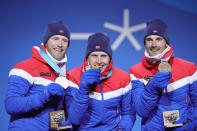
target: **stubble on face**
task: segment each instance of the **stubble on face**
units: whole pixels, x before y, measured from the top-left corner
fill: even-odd
[[[63,59],[65,56],[68,46],[68,39],[64,36],[59,35],[55,35],[51,37],[50,37],[45,46],[46,46],[47,51],[51,54],[52,57],[59,61]]]
[[[90,65],[97,66],[100,71],[102,72],[106,69],[110,62],[110,58],[107,53],[106,53],[102,51],[97,51],[90,53],[90,55],[88,57],[88,63],[89,61]]]
[[[147,51],[150,56],[154,56],[159,54],[163,52],[167,47],[168,45],[163,37],[156,35],[149,35],[151,36],[147,36],[145,39],[145,46]]]

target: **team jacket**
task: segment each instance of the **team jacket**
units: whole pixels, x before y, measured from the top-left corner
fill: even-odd
[[[161,131],[165,130],[163,122],[163,117],[162,112],[166,111],[175,110],[179,110],[180,120],[183,122],[187,121],[189,118],[192,119],[197,117],[197,68],[194,63],[189,62],[179,58],[172,56],[168,62],[171,66],[172,70],[171,69],[172,77],[167,87],[167,94],[163,91],[160,95],[152,93],[151,95],[147,95],[146,89],[143,87],[132,87],[134,104],[138,115],[142,117],[142,130],[151,130]],[[144,54],[141,62],[130,68],[130,76],[132,81],[140,81],[146,85],[151,79],[151,77],[155,75],[158,71],[158,66],[160,62],[154,64],[150,64]],[[168,104],[164,103],[160,98],[166,94],[169,102]],[[189,127],[187,127],[187,130],[193,130]],[[178,128],[173,130],[180,130]]]
[[[49,131],[49,112],[52,111],[57,110],[61,108],[60,106],[62,102],[62,98],[58,97],[52,99],[47,102],[43,101],[41,95],[48,95],[44,92],[46,86],[50,83],[54,82],[57,76],[55,75],[54,71],[39,54],[39,47],[32,47],[32,58],[26,60],[22,62],[15,65],[11,70],[9,74],[8,87],[5,102],[5,106],[7,113],[11,115],[10,122],[8,128],[9,130],[20,131]],[[42,49],[46,52],[44,45],[41,45]]]
[[[73,93],[67,93],[73,96],[66,96],[66,101],[73,101],[70,103],[66,102],[68,110],[69,119],[73,125],[79,125],[78,130],[82,130],[103,131],[110,131],[114,130],[119,126],[129,131],[132,129],[135,119],[135,112],[133,107],[132,109],[131,88],[130,79],[129,74],[119,69],[112,66],[112,59],[110,64],[107,68],[102,75],[108,74],[112,68],[112,75],[102,81],[100,86],[98,83],[95,90],[90,93],[86,95],[78,93],[78,88],[74,88]],[[85,59],[84,65],[80,67],[74,69],[69,72],[69,79],[76,85],[80,86],[80,80],[84,70],[84,68],[87,64],[87,61]]]

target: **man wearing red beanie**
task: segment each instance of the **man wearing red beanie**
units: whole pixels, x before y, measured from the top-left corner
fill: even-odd
[[[197,126],[197,66],[193,63],[174,56],[173,49],[170,41],[169,36],[168,26],[162,20],[158,19],[154,19],[148,22],[147,21],[147,26],[144,39],[144,44],[146,49],[141,62],[130,68],[130,75],[132,83],[132,94],[135,107],[137,114],[142,117],[142,130],[145,131],[195,131]]]

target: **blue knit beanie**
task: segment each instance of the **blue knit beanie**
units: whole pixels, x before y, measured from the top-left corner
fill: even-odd
[[[96,33],[92,35],[90,35],[88,39],[88,43],[86,51],[86,58],[88,57],[91,52],[98,51],[102,51],[108,54],[111,59],[112,57],[112,49],[111,49],[109,37],[103,34],[103,33],[97,32],[99,33]]]
[[[66,26],[62,21],[56,21],[58,22],[53,22],[48,24],[48,26],[44,35],[43,42],[45,44],[47,43],[48,39],[54,35],[60,35],[64,36],[68,38],[70,44],[70,32],[68,28]]]
[[[144,41],[145,44],[145,38],[150,35],[157,35],[163,37],[166,41],[167,45],[168,44],[170,43],[169,32],[168,27],[162,20],[158,19],[154,19],[146,23],[147,25],[145,32]]]

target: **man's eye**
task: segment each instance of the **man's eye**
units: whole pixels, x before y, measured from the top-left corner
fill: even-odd
[[[152,39],[148,39],[150,38],[146,39],[146,41],[152,41]]]
[[[65,39],[61,40],[66,43],[67,42],[70,40]]]
[[[58,37],[55,37],[52,39],[57,40],[58,40]]]
[[[162,40],[162,38],[158,38],[155,40],[160,41]]]
[[[69,41],[66,39],[64,39],[63,42],[65,42],[65,43]]]

